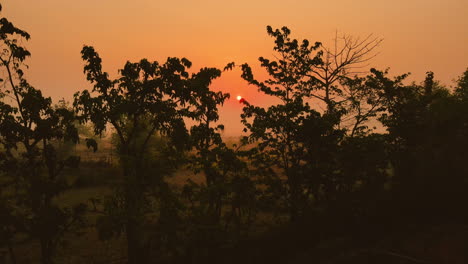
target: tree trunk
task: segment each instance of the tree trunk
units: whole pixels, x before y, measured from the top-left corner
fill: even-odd
[[[53,264],[53,254],[51,242],[49,239],[45,238],[41,238],[40,242],[41,248],[41,264]]]
[[[13,249],[13,245],[12,247],[10,240],[8,243],[8,249],[10,257],[12,264],[16,264],[17,263],[15,254]]]
[[[290,196],[291,194],[290,201],[290,221],[294,223],[295,222],[298,220],[299,216],[299,207],[300,199],[298,191],[300,191],[297,189],[299,189],[297,185],[293,180],[291,183],[290,181]]]
[[[137,168],[139,165],[136,161],[136,157],[133,155],[127,155],[130,162],[124,169],[124,176],[126,180],[125,187],[125,201],[126,205],[125,209],[126,217],[126,230],[128,262],[130,264],[144,264],[148,262],[148,248],[146,247],[146,243],[143,236],[144,232],[142,224],[139,219],[142,219],[142,211],[141,211],[143,199],[143,194],[142,185],[140,181]]]
[[[148,249],[145,244],[141,236],[141,226],[136,221],[128,220],[126,227],[127,246],[128,254],[128,264],[143,264],[148,263]]]

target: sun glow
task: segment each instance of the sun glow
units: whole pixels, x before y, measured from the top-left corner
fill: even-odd
[[[239,102],[242,98],[243,97],[239,95],[236,97]]]

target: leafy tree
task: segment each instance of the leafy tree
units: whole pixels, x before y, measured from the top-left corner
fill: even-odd
[[[170,140],[167,148],[174,151],[186,150],[189,137],[183,118],[195,118],[199,117],[196,100],[201,96],[205,96],[206,88],[212,80],[220,75],[220,71],[216,69],[205,68],[192,76],[186,71],[192,64],[186,59],[170,58],[163,64],[144,59],[136,63],[127,62],[119,72],[121,77],[113,80],[102,70],[101,59],[94,49],[89,46],[85,46],[82,51],[82,58],[86,63],[84,68],[87,78],[94,86],[92,93],[86,90],[75,94],[75,107],[77,112],[81,114],[84,121],[90,121],[94,124],[95,134],[101,134],[109,123],[115,129],[119,142],[120,162],[123,172],[124,179],[121,189],[121,206],[123,207],[118,229],[124,230],[127,239],[129,263],[145,263],[148,259],[148,252],[149,240],[144,238],[144,225],[148,211],[150,190],[154,187],[154,182],[164,185],[162,178],[165,174],[153,174],[145,171],[145,154],[150,144],[150,140],[158,133],[166,137]],[[223,94],[218,100],[224,100]]]
[[[321,54],[318,50],[321,44],[317,42],[310,46],[309,41],[304,40],[300,43],[295,39],[289,38],[290,30],[284,26],[281,30],[274,30],[267,26],[267,33],[275,39],[275,45],[274,49],[278,55],[278,60],[271,61],[262,57],[258,59],[271,77],[263,82],[256,80],[253,75],[250,66],[246,64],[242,65],[242,76],[249,84],[257,86],[261,92],[279,99],[280,103],[266,109],[254,106],[247,103],[241,116],[245,127],[244,131],[250,131],[250,141],[260,140],[255,149],[256,153],[255,158],[264,169],[269,170],[265,175],[274,175],[268,179],[269,185],[280,187],[271,190],[274,196],[280,196],[286,195],[286,205],[289,209],[291,220],[296,220],[301,212],[301,208],[304,198],[302,188],[304,179],[300,173],[299,168],[305,154],[305,149],[298,139],[299,130],[312,115],[318,113],[311,108],[308,102],[318,84],[317,79],[307,75],[311,70],[322,64]],[[284,190],[281,177],[271,170],[272,166],[280,168],[280,173],[284,174],[286,181]]]
[[[195,155],[195,162],[191,166],[200,166],[195,168],[195,172],[207,168],[214,182],[198,184],[190,180],[184,186],[181,194],[187,207],[187,225],[188,231],[187,257],[192,260],[207,261],[203,259],[226,246],[231,246],[247,236],[251,227],[254,222],[257,211],[257,197],[258,191],[254,177],[248,167],[239,150],[230,148],[222,143],[206,150],[208,161],[203,160],[199,151]]]
[[[52,263],[56,249],[63,237],[64,233],[70,230],[77,223],[82,221],[81,216],[84,209],[83,205],[78,205],[73,208],[60,207],[56,201],[57,196],[68,187],[62,173],[66,166],[75,168],[78,164],[80,158],[73,156],[63,157],[58,155],[55,142],[62,140],[77,142],[78,136],[76,129],[73,125],[74,113],[65,108],[54,108],[51,99],[43,96],[41,91],[31,86],[24,77],[23,67],[25,59],[30,56],[29,51],[21,45],[21,40],[28,40],[31,36],[26,32],[17,28],[5,18],[1,18],[0,23],[0,40],[4,50],[0,56],[0,65],[6,72],[6,79],[2,79],[5,88],[1,91],[0,114],[0,132],[2,176],[10,185],[4,192],[10,195],[3,204],[7,205],[1,209],[10,209],[7,219],[16,219],[17,223],[2,226],[2,230],[14,228],[15,232],[25,232],[34,238],[39,240],[41,248],[41,263],[47,264]],[[9,237],[10,248],[14,236],[10,232]]]
[[[329,114],[320,115],[317,111],[308,117],[299,129],[296,138],[304,149],[304,153],[301,164],[299,167],[303,180],[303,187],[307,198],[310,199],[314,206],[319,207],[326,207],[331,201],[337,199],[338,193],[348,186],[350,179],[345,176],[342,169],[342,161],[339,154],[342,152],[342,143],[346,132],[342,129],[337,129],[336,126],[339,121],[338,116]]]
[[[468,69],[458,78],[457,83],[457,85],[455,89],[455,95],[461,99],[463,100],[467,100],[465,99],[468,98]]]
[[[196,252],[214,250],[213,245],[223,241],[223,228],[221,223],[229,186],[228,175],[238,163],[234,152],[226,146],[221,137],[220,131],[224,129],[223,125],[216,123],[219,119],[218,108],[230,95],[226,93],[210,91],[209,86],[212,79],[205,77],[210,75],[216,77],[221,75],[221,71],[212,68],[211,73],[205,68],[199,73],[192,76],[192,85],[195,89],[192,104],[194,108],[193,114],[197,123],[190,128],[191,144],[194,151],[189,160],[189,166],[196,173],[203,173],[206,181],[200,185],[190,180],[184,187],[182,194],[188,204],[188,217],[187,222],[192,226],[188,228],[188,235],[187,256],[192,259],[196,258]]]
[[[383,41],[371,35],[363,39],[348,36],[336,37],[333,48],[323,47],[320,41],[311,46],[308,40],[299,41],[290,37],[290,30],[286,27],[274,30],[267,26],[267,33],[275,39],[276,61],[260,57],[261,66],[265,68],[271,78],[261,82],[254,78],[250,66],[246,64],[242,65],[242,77],[250,84],[258,87],[261,92],[279,99],[281,103],[265,109],[246,104],[242,118],[246,131],[250,131],[250,140],[259,140],[256,158],[265,167],[278,166],[286,179],[286,190],[282,186],[277,175],[268,181],[280,188],[275,188],[277,195],[286,194],[292,220],[298,217],[299,212],[305,208],[308,200],[317,198],[319,189],[325,185],[334,189],[334,172],[338,171],[336,157],[339,143],[348,129],[351,136],[368,133],[366,122],[377,115],[382,109],[379,94],[370,89],[362,89],[365,78],[351,77],[363,64],[375,56],[374,50]],[[309,191],[304,192],[306,181]],[[321,105],[325,105],[325,110],[321,109]],[[276,172],[270,171],[270,176]],[[313,188],[315,193],[311,193]]]
[[[397,214],[415,217],[422,217],[432,215],[437,210],[439,216],[457,215],[462,202],[466,199],[463,190],[466,186],[465,171],[462,160],[466,157],[465,150],[467,145],[465,120],[466,106],[463,102],[462,97],[463,78],[460,78],[454,94],[434,80],[434,75],[431,71],[427,73],[425,81],[420,84],[403,85],[402,81],[406,75],[400,76],[393,79],[386,77],[387,73],[373,70],[373,76],[369,78],[368,85],[383,95],[383,106],[385,110],[378,118],[388,130],[389,160],[393,172],[392,181],[392,186]]]
[[[245,175],[248,171],[246,165],[238,156],[238,150],[230,149],[223,141],[219,132],[223,130],[225,126],[215,123],[219,120],[218,110],[218,106],[223,104],[230,95],[220,92],[214,92],[209,90],[209,83],[203,83],[202,75],[194,75],[194,87],[196,87],[195,101],[193,103],[196,108],[194,112],[196,116],[197,124],[191,127],[191,135],[192,143],[196,152],[192,157],[191,163],[195,172],[203,172],[206,180],[206,186],[200,186],[190,182],[186,187],[186,191],[195,192],[190,199],[194,200],[194,196],[198,196],[196,200],[199,202],[197,208],[192,207],[192,210],[205,211],[200,215],[208,216],[204,225],[209,225],[215,228],[220,228],[221,220],[227,221],[223,229],[227,229],[231,221],[237,221],[238,225],[242,214],[242,209],[247,209],[241,201],[240,196],[251,197],[254,193],[252,188],[249,188],[249,184],[252,184],[251,180]],[[224,208],[231,205],[231,212],[222,219]],[[239,185],[244,185],[245,189],[238,188]],[[229,69],[232,66],[228,65],[225,69]]]
[[[342,76],[341,87],[349,92],[347,109],[339,115],[328,113],[322,116],[318,114],[311,115],[300,130],[299,137],[306,151],[303,167],[304,173],[315,176],[307,178],[306,190],[308,194],[312,196],[314,205],[322,209],[331,209],[333,214],[338,213],[342,215],[335,218],[347,219],[343,216],[361,215],[358,210],[369,210],[369,207],[376,207],[365,201],[368,195],[374,194],[374,201],[378,201],[377,196],[381,197],[388,180],[388,147],[386,135],[370,133],[371,131],[367,126],[367,121],[381,117],[385,110],[385,93],[375,87],[376,70],[371,70],[371,74],[364,77],[352,77]],[[354,119],[351,129],[339,128],[346,119]],[[392,85],[402,81],[406,75],[400,77],[394,82],[388,81]],[[342,115],[348,116],[343,120]]]

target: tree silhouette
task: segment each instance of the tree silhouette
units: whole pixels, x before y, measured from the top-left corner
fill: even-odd
[[[353,36],[344,34],[340,35],[336,34],[332,46],[320,46],[321,63],[310,68],[303,74],[316,82],[315,92],[310,96],[325,104],[327,113],[336,112],[341,114],[340,125],[351,129],[350,133],[352,137],[356,132],[368,128],[363,125],[369,118],[373,117],[377,109],[379,99],[370,89],[362,89],[366,86],[355,87],[363,79],[358,77],[367,71],[362,69],[367,65],[367,63],[377,55],[376,49],[381,44],[383,40],[375,37],[371,34],[363,38]]]
[[[466,210],[468,176],[468,68],[457,80],[454,89],[441,85],[430,71],[421,83],[405,83],[408,74],[389,78],[389,72],[372,69],[365,77],[362,69],[374,57],[382,40],[371,35],[363,38],[337,34],[331,46],[325,47],[319,42],[293,39],[287,26],[276,30],[268,25],[267,32],[274,42],[274,59],[259,57],[260,65],[268,74],[266,81],[257,79],[248,63],[241,66],[243,80],[276,102],[269,107],[261,107],[240,99],[243,106],[241,121],[248,136],[242,138],[239,147],[227,144],[222,136],[223,125],[219,123],[219,110],[231,95],[210,90],[211,83],[223,73],[218,68],[204,68],[190,73],[191,62],[184,58],[169,58],[163,63],[143,59],[137,62],[127,62],[114,79],[103,70],[102,59],[92,46],[84,46],[81,52],[86,77],[94,88],[75,93],[72,109],[63,100],[55,104],[25,79],[26,60],[31,54],[22,43],[31,37],[5,18],[0,18],[0,67],[3,71],[0,81],[0,248],[8,252],[10,263],[20,263],[24,249],[40,247],[40,262],[44,264],[56,263],[58,249],[71,232],[80,230],[87,215],[86,205],[63,206],[62,194],[68,190],[67,174],[77,168],[81,159],[70,150],[79,142],[80,125],[92,125],[93,137],[99,137],[111,127],[113,148],[118,152],[120,172],[115,175],[114,192],[103,199],[102,207],[92,198],[95,213],[100,213],[95,224],[97,234],[102,241],[124,234],[126,242],[128,263],[220,263],[233,256],[230,262],[259,260],[275,263],[293,261],[290,257],[321,255],[314,260],[321,262],[322,256],[350,249],[351,255],[370,254],[367,259],[377,257],[361,248],[387,246],[387,236],[398,237],[397,230],[402,233],[423,225],[465,225],[468,214]],[[200,184],[190,178],[185,185],[168,180],[175,172],[184,173],[187,166],[205,177]],[[85,138],[85,146],[95,152],[102,148],[93,138]],[[414,262],[420,259],[386,251],[388,255]],[[236,67],[231,62],[224,70]],[[333,257],[323,262],[335,263]]]
[[[193,83],[198,86],[195,90],[196,95],[193,103],[196,107],[195,115],[198,122],[191,128],[192,144],[197,152],[193,159],[195,171],[201,170],[205,175],[207,188],[210,190],[208,206],[209,214],[214,218],[216,223],[219,219],[221,208],[219,196],[216,192],[216,185],[224,181],[222,174],[216,167],[219,155],[226,147],[222,140],[221,136],[219,132],[224,129],[224,125],[215,125],[219,118],[218,109],[218,105],[222,105],[227,98],[231,95],[220,92],[214,92],[209,90],[209,85],[212,78],[204,78],[204,75],[210,74],[213,76],[220,76],[221,73],[218,69],[216,72],[210,73],[205,70],[194,76]],[[204,84],[203,81],[210,81]]]
[[[73,208],[60,207],[55,200],[59,194],[66,189],[67,185],[62,172],[66,166],[76,168],[80,158],[73,156],[64,157],[59,155],[56,142],[61,140],[70,141],[74,143],[78,142],[78,133],[73,123],[75,114],[64,107],[54,107],[50,98],[44,97],[41,92],[30,85],[24,77],[24,60],[31,55],[28,50],[20,44],[23,39],[28,40],[30,37],[28,33],[17,28],[4,17],[0,21],[0,37],[3,51],[0,57],[0,66],[6,70],[6,79],[2,79],[5,88],[1,91],[0,114],[0,142],[2,146],[1,156],[2,172],[10,184],[5,193],[14,195],[7,198],[5,208],[9,214],[6,219],[10,219],[10,223],[2,227],[6,230],[15,230],[19,232],[25,232],[32,237],[39,240],[41,248],[41,263],[47,264],[52,263],[55,251],[64,234],[78,222],[82,221],[81,216],[84,210],[84,205],[78,205]],[[7,235],[11,252],[12,234]],[[12,223],[11,219],[16,219],[16,223]]]
[[[366,85],[381,95],[383,111],[378,114],[379,119],[388,131],[387,141],[389,157],[389,167],[392,173],[391,181],[395,213],[404,216],[414,218],[428,217],[436,212],[439,217],[431,216],[436,221],[444,217],[460,215],[459,211],[462,201],[466,200],[463,189],[466,184],[464,173],[465,169],[462,161],[466,155],[464,150],[466,146],[466,133],[465,120],[466,106],[463,102],[463,77],[460,78],[454,94],[434,80],[433,72],[427,72],[425,81],[419,84],[404,85],[402,82],[407,75],[398,76],[392,79],[387,76],[387,72],[372,70],[372,75],[368,76]]]
[[[220,70],[205,67],[191,77],[187,70],[192,64],[186,59],[170,58],[163,64],[144,59],[136,63],[127,62],[119,72],[121,76],[114,80],[109,79],[108,74],[102,70],[101,59],[92,47],[85,46],[82,51],[82,57],[86,64],[84,68],[87,78],[94,86],[92,93],[86,90],[80,93],[75,94],[75,101],[74,105],[85,121],[91,121],[94,125],[96,134],[101,134],[109,122],[115,130],[119,141],[120,163],[122,167],[124,178],[122,186],[122,199],[123,213],[121,221],[127,239],[129,263],[145,263],[148,259],[148,245],[149,241],[144,239],[144,230],[143,226],[146,208],[149,202],[148,194],[154,184],[154,177],[159,178],[165,175],[152,175],[144,170],[144,156],[151,139],[158,133],[170,139],[169,149],[182,151],[187,148],[189,136],[183,118],[200,118],[201,107],[216,107],[216,103],[224,101],[225,95],[214,94],[215,97],[210,97],[208,87],[212,80],[220,76]],[[209,102],[205,102],[205,98],[216,98],[213,105]],[[210,120],[214,119],[211,112],[207,113]]]
[[[300,43],[295,39],[289,38],[290,30],[284,26],[281,30],[274,30],[267,26],[267,33],[275,39],[275,45],[274,49],[278,55],[278,59],[273,61],[260,57],[259,60],[271,77],[262,83],[254,78],[250,66],[246,64],[242,65],[242,76],[248,83],[257,87],[261,92],[279,99],[280,103],[266,109],[248,104],[243,108],[242,121],[245,126],[244,131],[250,131],[249,137],[251,141],[259,141],[254,159],[258,160],[257,164],[267,170],[269,186],[275,182],[274,196],[281,196],[286,195],[286,202],[290,212],[291,221],[295,221],[301,213],[301,208],[305,198],[302,190],[303,178],[299,170],[300,165],[305,155],[305,149],[298,139],[299,130],[310,116],[318,113],[310,107],[308,100],[318,85],[317,78],[306,76],[308,72],[322,64],[321,54],[318,50],[320,46],[318,42],[311,46],[306,39]],[[280,174],[284,174],[286,181],[284,186],[280,176],[271,167],[277,167],[281,169]]]

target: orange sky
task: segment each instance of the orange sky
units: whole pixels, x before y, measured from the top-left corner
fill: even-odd
[[[32,38],[28,46],[33,55],[28,62],[30,69],[26,76],[34,86],[55,99],[64,98],[71,100],[73,92],[89,87],[82,72],[83,64],[80,57],[80,51],[83,45],[93,45],[103,58],[105,70],[112,75],[128,60],[134,61],[143,58],[162,61],[169,56],[186,57],[192,61],[194,69],[206,66],[222,68],[228,62],[257,64],[258,56],[271,57],[273,42],[266,34],[266,24],[275,27],[288,26],[292,31],[293,37],[325,42],[332,40],[336,30],[357,36],[365,36],[372,33],[385,39],[379,49],[380,55],[372,61],[372,66],[383,68],[390,67],[393,75],[412,71],[411,80],[421,81],[428,70],[434,71],[437,79],[448,85],[468,67],[468,0],[331,0],[327,1],[305,0],[241,0],[233,1],[211,0],[180,0],[176,1],[144,0],[2,0],[2,14],[18,26],[31,34]],[[270,99],[258,95],[253,87],[248,87],[239,77],[240,71],[227,73],[214,84],[214,88],[230,92],[232,97],[222,110],[222,121],[226,127],[226,136],[237,134],[241,131],[240,116],[241,108],[235,98],[239,93],[254,103],[268,104]]]

